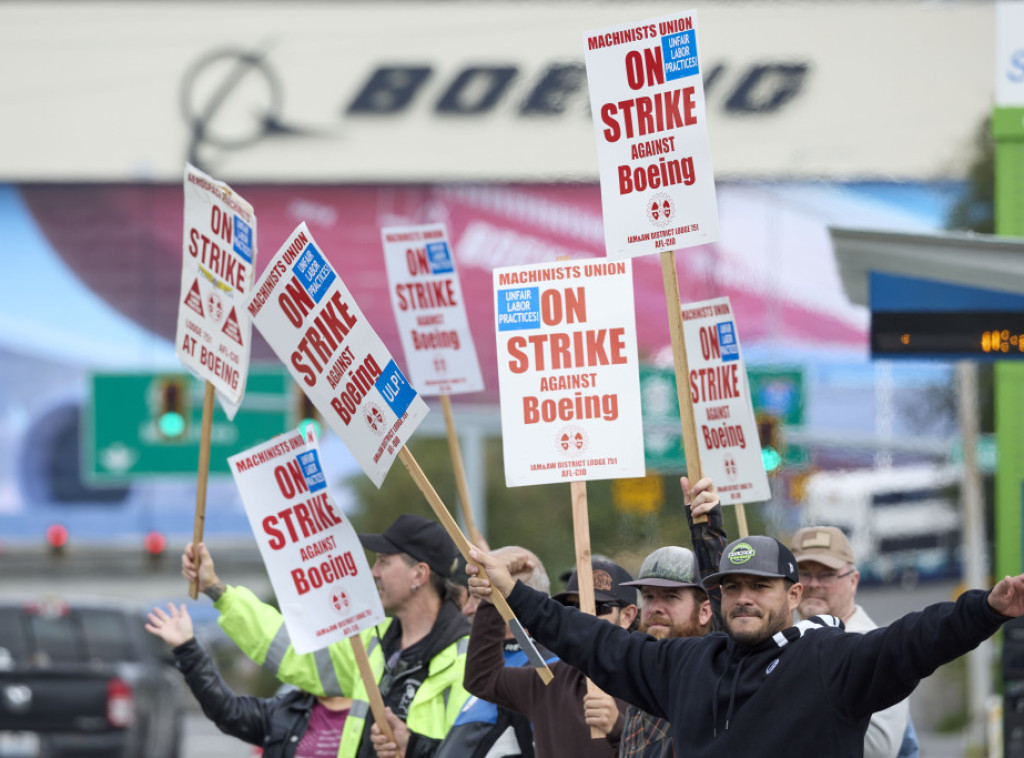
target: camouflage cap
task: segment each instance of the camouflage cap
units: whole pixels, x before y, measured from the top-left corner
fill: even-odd
[[[623,583],[632,586],[689,587],[704,589],[701,581],[695,554],[689,549],[677,546],[666,546],[656,550],[647,556],[642,564],[636,580]]]

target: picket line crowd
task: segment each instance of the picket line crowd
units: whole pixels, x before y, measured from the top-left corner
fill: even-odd
[[[186,546],[181,573],[215,602],[221,627],[247,656],[293,686],[269,699],[234,694],[194,636],[185,606],[153,609],[146,628],[173,646],[174,658],[205,713],[222,731],[263,748],[263,755],[308,758],[390,758],[624,756],[648,758],[758,755],[892,758],[918,754],[906,699],[922,678],[991,637],[1007,619],[1024,615],[1024,575],[1005,578],[989,591],[968,590],[954,603],[935,604],[878,629],[855,600],[859,576],[850,543],[838,528],[824,526],[801,529],[787,546],[772,537],[755,535],[728,542],[713,484],[705,478],[692,487],[681,479],[693,547],[663,546],[645,558],[636,579],[614,562],[596,556],[592,562],[596,616],[579,612],[579,583],[574,571],[564,592],[550,596],[550,582],[541,561],[525,547],[473,548],[469,565],[459,560],[455,546],[438,522],[404,514],[381,534],[359,534],[362,545],[377,555],[371,570],[388,620],[360,634],[386,708],[388,731],[375,724],[352,646],[346,640],[308,654],[295,653],[280,612],[243,587],[223,584],[206,545]],[[488,598],[499,591],[541,649],[555,678],[543,684]]]

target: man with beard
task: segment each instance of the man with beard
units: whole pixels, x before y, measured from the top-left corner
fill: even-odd
[[[865,634],[847,634],[836,617],[814,617],[792,626],[792,616],[802,597],[796,561],[789,549],[773,537],[754,535],[734,541],[724,550],[718,572],[705,580],[705,586],[721,586],[725,633],[657,640],[572,611],[512,580],[505,564],[474,548],[469,556],[488,573],[483,577],[475,564],[469,567],[471,592],[485,597],[497,589],[531,633],[569,664],[581,670],[605,691],[670,722],[674,748],[685,758],[755,755],[778,756],[828,755],[832,758],[860,758],[870,715],[905,699],[922,679],[992,636],[1008,619],[1024,616],[1024,574],[1005,578],[989,591],[968,590],[954,603],[938,603]]]
[[[703,636],[710,631],[712,615],[710,600],[700,581],[696,557],[692,551],[679,546],[665,546],[651,553],[643,562],[637,580],[626,584],[639,587],[641,599],[638,631],[648,634],[657,639]],[[620,743],[619,758],[670,758],[674,755],[668,721],[630,704],[627,710]]]
[[[829,614],[842,620],[847,632],[865,633],[878,626],[855,601],[860,575],[856,565],[852,546],[844,533],[836,527],[817,526],[800,529],[791,540],[793,554],[797,561],[800,581],[804,589],[797,613],[804,619],[823,614]],[[895,758],[899,755],[914,755],[918,753],[916,736],[909,720],[909,702],[905,700],[873,715],[865,735],[864,758]]]
[[[681,483],[694,551],[678,546],[667,546],[657,549],[645,558],[636,581],[628,583],[639,588],[641,599],[638,630],[659,639],[702,636],[720,625],[720,594],[710,598],[702,583],[702,575],[711,575],[717,568],[726,539],[718,497],[707,478],[700,480],[691,494],[687,477],[681,477]],[[669,733],[670,726],[667,720],[630,705],[627,711],[620,744],[619,758],[671,758],[675,755]],[[695,524],[690,508],[692,501],[709,517],[703,524]]]

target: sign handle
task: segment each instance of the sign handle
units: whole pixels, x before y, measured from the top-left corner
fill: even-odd
[[[469,553],[471,546],[415,459],[408,447],[404,446],[400,450],[398,456],[427,500],[435,514],[465,559],[480,569],[480,576],[488,578],[485,570],[475,562],[471,561]],[[516,618],[504,597],[499,593],[493,593],[491,600],[506,623]],[[534,668],[546,685],[554,678],[550,668],[546,665]]]
[[[701,465],[692,400],[688,391],[689,383],[689,370],[686,352],[677,274],[674,251],[668,250],[660,254],[671,339],[681,423],[688,479],[693,487],[703,476],[703,470]],[[694,519],[694,523],[707,523],[708,517],[704,515]]]
[[[749,536],[748,526],[747,523],[744,504],[741,502],[735,504],[735,511],[737,519],[739,535],[741,538]]]
[[[382,696],[372,670],[364,644],[360,636],[356,634],[349,638],[358,668],[367,692],[375,722],[387,738],[392,742],[397,743],[386,717],[385,708]],[[398,756],[402,755],[400,750]]]
[[[207,486],[209,470],[212,428],[212,418],[214,411],[215,388],[211,381],[206,381],[205,385],[198,467],[198,476],[194,524],[193,545],[197,546],[203,541]],[[197,575],[197,579],[190,582],[189,594],[192,599],[198,599],[198,573],[200,561],[200,552],[198,548],[194,551]]]
[[[571,494],[579,601],[580,610],[585,613],[596,616],[596,606],[594,594],[592,559],[589,530],[588,501],[585,481],[571,481],[570,486]],[[600,739],[607,735],[597,727],[590,726],[590,735],[592,739]],[[588,694],[600,694],[601,690],[587,677],[586,684]]]
[[[462,513],[467,530],[474,542],[478,544],[484,541],[483,536],[476,527],[474,520],[462,456],[449,397],[447,394],[441,394],[440,400],[444,415],[447,433],[447,439],[455,475],[457,491]]]

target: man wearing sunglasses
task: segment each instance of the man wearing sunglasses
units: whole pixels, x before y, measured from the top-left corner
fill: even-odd
[[[814,526],[801,529],[792,538],[791,548],[798,565],[800,583],[805,587],[797,613],[805,619],[826,614],[842,619],[847,632],[863,633],[874,629],[878,626],[856,602],[856,593],[860,575],[856,567],[852,546],[844,533],[836,527]],[[872,717],[865,735],[864,758],[895,758],[899,756],[916,756],[919,752],[912,724],[909,720],[909,700],[904,700],[889,708],[876,712]]]
[[[559,660],[550,665],[554,680],[546,687],[532,668],[505,668],[502,652],[504,625],[496,609],[489,603],[482,603],[474,618],[466,664],[465,686],[469,693],[502,707],[510,708],[526,715],[533,724],[536,758],[562,758],[566,756],[585,756],[599,758],[617,757],[626,704],[602,692],[587,694],[586,678],[576,669]],[[592,561],[596,616],[623,629],[631,629],[638,613],[636,589],[624,584],[633,578],[625,569],[609,560],[594,557]],[[579,608],[579,588],[577,575],[574,571],[568,581],[566,591],[553,597],[561,605]],[[604,735],[596,739],[591,737],[592,725]],[[520,565],[529,566],[530,557],[524,554]]]

